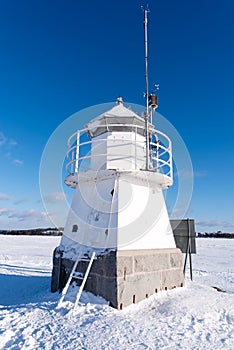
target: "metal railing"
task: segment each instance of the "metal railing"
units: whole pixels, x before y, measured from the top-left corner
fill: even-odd
[[[66,155],[68,160],[66,168],[68,175],[92,169],[92,162],[94,158],[107,158],[110,154],[108,151],[108,145],[105,152],[98,153],[93,151],[95,148],[106,143],[107,141],[106,136],[101,138],[101,135],[106,135],[107,132],[117,131],[115,135],[115,147],[120,149],[114,155],[114,161],[119,160],[128,160],[130,165],[132,166],[123,170],[145,170],[145,165],[139,166],[139,157],[144,160],[144,164],[146,164],[146,140],[143,136],[141,141],[137,135],[145,135],[145,131],[144,126],[129,124],[109,124],[105,125],[96,126],[94,132],[99,127],[103,132],[97,137],[91,137],[93,129],[87,128],[75,132],[68,138],[68,151]],[[161,173],[172,178],[173,174],[172,163],[172,148],[171,141],[167,135],[160,131],[150,128],[149,133],[149,171]],[[121,145],[133,145],[134,152],[131,154],[121,153]],[[116,135],[122,135],[120,130],[129,133],[129,139],[118,137]],[[115,169],[112,167],[108,167],[107,165],[106,169]],[[131,136],[133,132],[134,137]]]

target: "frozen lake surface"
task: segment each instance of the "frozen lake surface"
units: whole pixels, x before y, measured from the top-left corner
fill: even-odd
[[[69,300],[61,310],[56,308],[59,298],[59,293],[50,294],[50,281],[53,249],[59,244],[60,237],[21,236],[0,236],[0,349],[56,349],[60,350],[65,349],[102,350],[131,349],[194,349],[227,349],[232,350],[234,342],[234,240],[224,239],[201,238],[197,239],[197,255],[193,257],[193,270],[194,282],[189,282],[189,272],[187,270],[186,287],[160,292],[137,304],[129,306],[122,311],[118,311],[109,307],[106,301],[87,292],[83,292],[78,310],[73,313],[72,304]],[[75,288],[68,295],[71,301],[75,291]],[[219,292],[211,287],[217,287],[225,292]]]

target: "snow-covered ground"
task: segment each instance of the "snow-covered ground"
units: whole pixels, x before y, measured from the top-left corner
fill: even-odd
[[[234,337],[234,240],[222,239],[197,239],[197,246],[198,254],[193,256],[194,282],[190,282],[188,270],[186,287],[158,293],[142,302],[119,311],[110,308],[104,300],[86,292],[82,294],[80,306],[76,312],[71,309],[72,303],[68,301],[62,309],[56,309],[59,298],[59,293],[50,294],[50,279],[52,264],[51,258],[53,249],[60,241],[60,237],[50,237],[0,236],[0,349],[59,349],[107,350],[128,349],[213,349],[234,349]],[[70,301],[75,293],[75,288],[69,294]],[[221,288],[224,292],[219,292],[210,286]]]

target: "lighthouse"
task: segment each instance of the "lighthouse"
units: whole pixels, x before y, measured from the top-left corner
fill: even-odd
[[[148,93],[147,36],[147,11],[145,11],[146,75],[146,111],[141,115],[124,104],[122,97],[119,97],[111,109],[89,121],[82,130],[75,130],[68,140],[66,185],[74,189],[74,194],[61,242],[54,252],[51,291],[61,290],[78,274],[81,278],[80,284],[87,290],[108,300],[111,306],[119,309],[142,300],[159,291],[183,286],[184,280],[182,265],[182,252],[176,247],[163,192],[173,186],[173,163],[171,140],[166,134],[155,128],[152,116],[157,104],[157,96]],[[81,283],[85,275],[85,283]]]

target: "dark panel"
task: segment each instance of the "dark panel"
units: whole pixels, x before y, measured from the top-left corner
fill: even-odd
[[[184,220],[170,220],[170,221],[174,236],[176,245],[177,248],[181,249],[182,253],[186,253],[188,248],[189,238],[190,240],[190,251],[192,254],[196,254],[196,241],[195,224],[193,219],[188,219]]]

